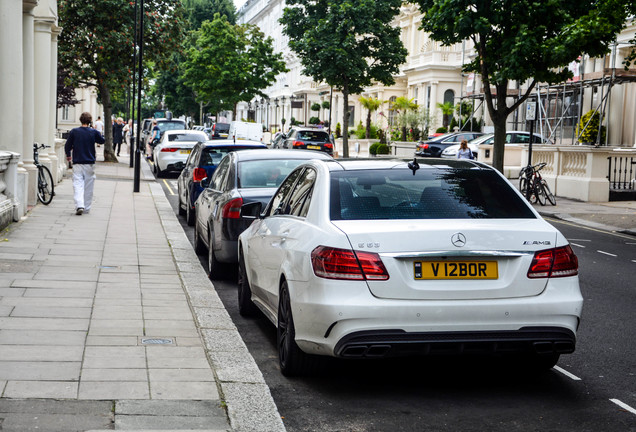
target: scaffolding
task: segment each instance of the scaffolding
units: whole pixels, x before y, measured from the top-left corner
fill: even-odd
[[[537,102],[538,111],[537,116],[536,131],[551,142],[559,145],[578,144],[581,134],[585,127],[577,134],[577,128],[584,113],[588,111],[599,113],[606,130],[609,130],[612,88],[625,83],[636,82],[636,70],[617,68],[613,63],[611,68],[605,68],[601,71],[584,74],[580,79],[554,85],[538,84],[525,102]],[[523,103],[508,119],[509,130],[526,130],[525,107]],[[485,104],[485,93],[468,93],[460,97],[460,102],[471,100],[473,108],[469,121],[474,118],[475,113]],[[515,103],[522,95],[521,89],[509,89],[506,97],[514,99]],[[595,145],[608,145],[609,134],[606,134],[604,142],[601,142],[601,127],[599,129]],[[587,90],[591,96],[587,101],[584,97]],[[589,103],[589,109],[584,108]]]

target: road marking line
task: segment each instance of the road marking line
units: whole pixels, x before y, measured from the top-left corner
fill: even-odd
[[[617,399],[610,399],[610,401],[614,403],[620,407],[633,414],[636,414],[636,409],[635,409],[628,405]]]
[[[635,263],[636,263],[636,260],[630,260]]]
[[[570,243],[571,245],[576,246],[582,248],[584,248],[587,247],[579,244],[574,243]]]
[[[624,235],[613,231],[609,231],[598,229],[592,228],[587,226],[574,223],[567,222],[562,220],[548,217],[543,217],[544,220],[551,222],[559,223],[596,232],[610,235],[631,240],[633,240],[633,236]]]
[[[568,239],[571,241],[588,242],[590,242],[593,240],[585,239],[580,239],[572,238],[574,239]]]
[[[617,255],[607,252],[599,250],[597,250],[597,252],[603,254],[614,257],[617,257]]]
[[[581,378],[578,377],[563,369],[558,366],[554,366],[554,369],[573,380],[577,381],[581,381]]]
[[[170,192],[171,195],[175,195],[174,191],[172,189],[166,180],[164,179],[163,181],[166,186]]]

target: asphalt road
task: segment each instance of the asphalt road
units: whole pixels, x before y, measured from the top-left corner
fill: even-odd
[[[581,287],[585,300],[582,322],[578,335],[577,352],[561,358],[556,368],[542,375],[533,375],[515,364],[472,358],[450,359],[402,359],[386,361],[345,361],[328,359],[314,376],[290,379],[282,376],[278,368],[275,327],[263,316],[246,320],[238,314],[236,285],[233,276],[224,281],[215,281],[214,285],[269,386],[288,431],[496,431],[636,431],[636,347],[634,334],[636,315],[633,311],[636,304],[636,238],[587,228],[561,221],[549,220],[568,238],[579,258]],[[176,213],[176,180],[159,179]],[[180,218],[186,233],[192,242],[192,229]]]

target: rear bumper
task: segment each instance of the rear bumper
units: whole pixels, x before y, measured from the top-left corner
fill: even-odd
[[[417,355],[483,355],[521,353],[544,355],[553,354],[565,354],[574,352],[576,341],[574,333],[567,329],[556,327],[527,327],[514,331],[447,332],[415,333],[408,333],[402,330],[364,331],[349,334],[341,339],[336,345],[334,351],[335,356],[346,358],[372,358]]]
[[[296,331],[296,342],[303,351],[314,354],[345,357],[352,356],[398,356],[416,354],[483,352],[488,353],[513,352],[552,352],[567,353],[575,350],[575,335],[579,325],[583,302],[577,277],[551,279],[541,294],[529,297],[467,300],[405,300],[381,299],[371,295],[366,283],[361,281],[341,281],[313,278],[312,283],[288,279]]]

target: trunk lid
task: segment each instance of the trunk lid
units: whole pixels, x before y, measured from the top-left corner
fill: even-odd
[[[541,219],[519,219],[513,220],[491,219],[460,219],[430,220],[407,220],[333,221],[347,236],[353,249],[378,253],[389,274],[389,281],[367,281],[371,293],[378,298],[396,299],[443,300],[460,300],[506,298],[536,296],[544,290],[548,279],[528,279],[527,273],[535,251],[554,248],[557,238],[557,230]]]

